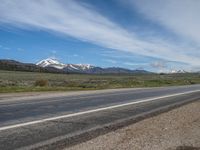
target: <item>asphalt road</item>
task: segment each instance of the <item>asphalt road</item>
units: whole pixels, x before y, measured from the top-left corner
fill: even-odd
[[[96,136],[106,132],[113,128],[119,127],[125,122],[136,119],[148,114],[180,104],[200,99],[200,85],[194,85],[192,86],[183,86],[159,88],[130,89],[122,90],[111,90],[108,92],[98,92],[90,94],[86,94],[63,96],[39,98],[34,96],[28,100],[25,98],[15,100],[14,98],[0,101],[0,149],[4,150],[11,149],[33,149],[37,148],[48,149],[59,149],[66,146],[69,146]]]

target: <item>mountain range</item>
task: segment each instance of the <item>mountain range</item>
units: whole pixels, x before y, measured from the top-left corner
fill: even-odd
[[[132,70],[118,67],[114,67],[104,68],[99,67],[88,64],[66,64],[62,63],[55,59],[49,58],[48,58],[36,63],[36,65],[46,69],[49,68],[53,68],[57,70],[61,70],[62,72],[71,73],[81,73],[94,74],[98,74],[121,73],[148,73],[148,71],[142,70]]]
[[[145,74],[146,73],[150,73],[150,72],[143,70],[132,70],[124,68],[117,67],[113,67],[105,68],[95,66],[88,64],[66,64],[62,63],[55,59],[49,58],[42,60],[35,64],[28,63],[24,63],[13,60],[8,60],[6,59],[0,60],[0,69],[3,70],[8,70],[23,71],[42,72],[62,73],[72,73],[91,74],[128,74],[141,73]]]

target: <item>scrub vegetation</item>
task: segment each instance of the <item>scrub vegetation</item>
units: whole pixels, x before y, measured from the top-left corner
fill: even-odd
[[[11,92],[17,92],[40,91],[59,91],[82,90],[92,90],[99,89],[120,88],[124,88],[145,87],[149,87],[168,86],[183,85],[200,84],[200,73],[193,73],[171,74],[115,74],[97,75],[75,74],[67,74],[45,73],[30,72],[12,71],[6,71],[0,70],[0,93]]]

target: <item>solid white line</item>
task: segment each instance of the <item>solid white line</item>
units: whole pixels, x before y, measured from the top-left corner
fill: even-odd
[[[49,121],[57,120],[59,119],[72,117],[86,114],[102,111],[112,109],[126,106],[136,104],[145,102],[154,101],[160,99],[172,97],[181,95],[188,94],[196,92],[199,92],[200,90],[193,90],[195,91],[190,91],[186,92],[173,94],[169,95],[156,97],[152,98],[144,99],[137,101],[121,104],[110,106],[102,108],[99,108],[95,109],[82,112],[80,112],[64,115],[59,116],[55,117],[52,117],[44,119],[32,121],[18,124],[12,125],[1,127],[0,126],[0,131],[1,131],[14,128],[26,126],[35,124],[42,123]]]

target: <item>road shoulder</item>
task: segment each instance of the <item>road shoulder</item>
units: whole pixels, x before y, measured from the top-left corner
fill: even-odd
[[[112,149],[119,150],[123,149],[130,150],[128,149],[141,150],[169,150],[167,149],[173,150],[181,146],[196,147],[200,147],[200,101],[197,101],[186,105],[170,111],[151,118],[149,118],[123,128],[98,137],[67,149],[74,150],[80,149],[83,150],[94,150],[92,149],[99,150],[114,150]]]

